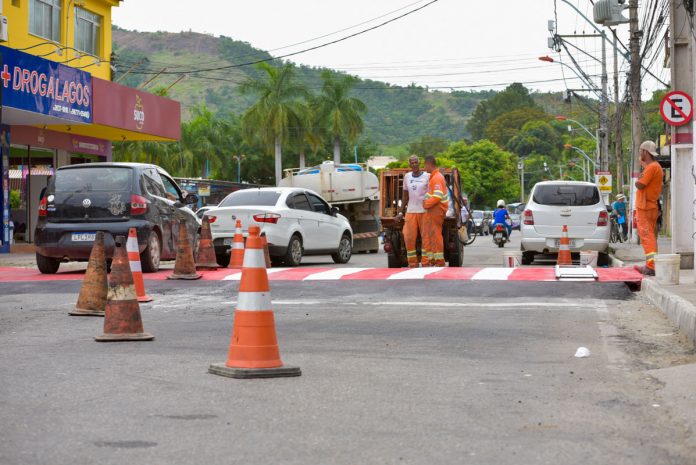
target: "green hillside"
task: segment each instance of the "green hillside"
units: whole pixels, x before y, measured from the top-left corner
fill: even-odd
[[[466,123],[478,102],[495,94],[491,91],[459,92],[442,92],[414,86],[408,87],[390,86],[379,81],[361,80],[354,89],[354,95],[364,101],[369,109],[366,119],[364,138],[383,145],[405,144],[424,136],[431,135],[450,140],[458,140],[467,137]],[[117,70],[115,77],[120,83],[134,87],[141,85],[153,77],[152,73],[165,69],[167,73],[188,69],[213,68],[270,56],[267,52],[256,49],[246,42],[191,32],[172,33],[164,32],[148,33],[124,30],[115,27],[113,35]],[[258,71],[251,66],[222,71],[208,72],[186,77],[171,88],[168,96],[182,102],[185,119],[191,107],[204,104],[214,111],[240,115],[250,104],[250,97],[241,96],[235,87],[248,76],[255,76]],[[298,65],[297,76],[311,90],[318,91],[322,69]],[[162,74],[144,88],[151,90],[159,86],[167,87],[179,77],[174,74]]]

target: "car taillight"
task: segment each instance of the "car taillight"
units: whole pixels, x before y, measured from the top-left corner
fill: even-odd
[[[599,214],[598,220],[597,222],[597,226],[607,226],[609,218],[608,212],[606,211],[601,211]]]
[[[253,216],[254,221],[255,221],[259,223],[264,223],[277,224],[278,220],[280,219],[281,215],[274,213],[265,213],[261,214],[258,214]]]
[[[208,219],[208,222],[211,224],[216,222],[217,218],[216,216],[209,215],[205,215]]]
[[[131,215],[141,215],[146,213],[147,211],[149,201],[144,197],[137,195],[133,194],[131,197]]]
[[[526,225],[534,225],[534,221],[533,212],[528,209],[524,211],[523,216],[523,223]]]
[[[47,216],[47,198],[43,197],[40,201],[39,205],[38,214],[41,218]]]

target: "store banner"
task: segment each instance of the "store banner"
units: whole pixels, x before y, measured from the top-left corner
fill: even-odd
[[[8,107],[43,114],[81,123],[92,123],[92,79],[90,74],[84,71],[9,48],[0,45],[3,65],[0,70],[0,83],[2,87],[2,105]]]
[[[10,126],[0,125],[0,177],[2,180],[2,188],[0,192],[0,217],[2,221],[0,233],[0,253],[9,253],[11,240],[10,235],[10,203],[9,180],[9,164],[10,142]]]

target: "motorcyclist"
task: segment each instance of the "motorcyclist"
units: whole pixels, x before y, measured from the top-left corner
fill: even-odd
[[[512,228],[511,223],[511,219],[507,210],[506,205],[504,200],[500,199],[497,203],[497,207],[493,215],[493,220],[492,229],[494,232],[498,224],[502,225],[504,229],[507,238],[509,239],[511,232]]]

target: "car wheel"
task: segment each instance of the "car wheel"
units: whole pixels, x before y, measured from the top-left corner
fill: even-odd
[[[607,253],[599,253],[598,255],[597,266],[601,267],[605,267],[609,265],[609,254]]]
[[[36,256],[36,260],[37,266],[40,272],[44,274],[54,274],[58,271],[60,264],[60,259],[40,255],[37,251]]]
[[[532,264],[534,260],[535,254],[534,252],[524,252],[523,250],[522,257],[522,262],[521,260],[522,265],[530,265]]]
[[[161,256],[161,245],[159,236],[156,231],[151,231],[147,241],[147,245],[145,249],[140,255],[143,272],[150,273],[159,271]]]
[[[300,237],[296,235],[293,235],[290,240],[287,250],[286,254],[283,260],[285,265],[291,267],[295,267],[300,265],[303,253],[302,248],[302,243]]]
[[[216,254],[216,261],[220,267],[225,268],[229,265],[230,261],[231,258],[229,254],[224,253],[222,254]]]
[[[344,234],[339,242],[339,246],[337,252],[331,255],[334,262],[338,264],[344,264],[349,262],[352,255],[352,246],[351,241],[349,236]]]

